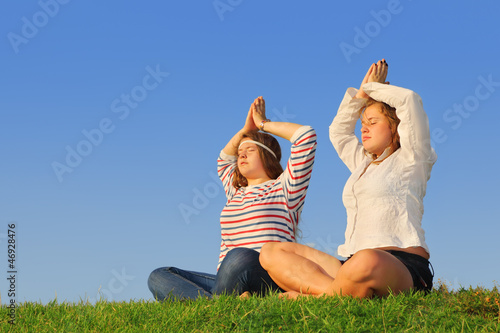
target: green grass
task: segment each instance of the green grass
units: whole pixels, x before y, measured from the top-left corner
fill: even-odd
[[[261,298],[253,297],[242,300],[233,296],[222,296],[214,300],[200,299],[195,301],[167,302],[136,301],[126,302],[99,302],[93,305],[82,303],[73,304],[52,302],[46,305],[28,302],[20,305],[16,310],[16,324],[9,324],[9,310],[5,305],[0,309],[1,315],[0,328],[2,332],[163,332],[214,332],[227,331],[272,332],[408,332],[500,332],[500,296],[497,286],[490,290],[478,287],[451,292],[445,287],[441,286],[428,295],[417,293],[393,295],[388,297],[363,300],[346,297],[301,298],[297,300],[283,300],[274,295]]]

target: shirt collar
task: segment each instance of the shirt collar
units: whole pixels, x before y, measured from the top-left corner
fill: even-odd
[[[375,159],[373,154],[370,153],[365,150],[365,155],[372,159],[372,162],[377,163],[377,164],[381,162],[385,159],[391,154],[393,153],[392,147],[390,146],[389,145],[379,157]]]

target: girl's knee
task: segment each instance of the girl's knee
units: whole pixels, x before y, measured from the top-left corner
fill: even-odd
[[[235,248],[228,252],[221,265],[219,270],[233,269],[231,270],[245,268],[253,266],[259,262],[259,254],[256,250],[240,247],[242,248]]]
[[[271,266],[274,259],[276,255],[277,249],[277,248],[280,243],[270,242],[272,243],[267,243],[263,245],[260,252],[259,259],[261,266],[265,269],[266,269]]]
[[[238,247],[229,251],[226,256],[224,260],[227,260],[225,259],[240,261],[245,259],[246,258],[256,258],[260,255],[259,254],[258,252],[252,249],[242,247]]]
[[[350,260],[345,263],[344,267],[348,274],[349,279],[355,282],[361,282],[368,281],[373,278],[377,271],[380,267],[382,263],[381,252],[377,250],[366,249],[368,250],[362,250],[356,253]]]
[[[354,256],[353,256],[351,260],[362,263],[363,264],[369,266],[377,267],[385,253],[384,251],[373,249],[366,249],[358,251]]]
[[[161,278],[165,273],[165,272],[169,272],[172,268],[173,267],[160,267],[151,272],[149,276],[148,281],[153,281]]]

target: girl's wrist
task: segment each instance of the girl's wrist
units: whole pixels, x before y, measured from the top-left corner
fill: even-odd
[[[263,119],[260,123],[259,127],[260,131],[265,132],[266,132],[264,128],[265,124],[269,122],[271,122],[271,120],[269,119]]]

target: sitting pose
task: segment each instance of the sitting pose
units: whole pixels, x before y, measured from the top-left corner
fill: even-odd
[[[431,146],[428,122],[420,97],[414,91],[390,85],[385,82],[388,66],[384,59],[371,66],[362,82],[360,90],[349,88],[330,127],[330,138],[339,156],[352,173],[345,186],[343,193],[343,202],[347,211],[347,227],[345,233],[345,243],[338,248],[338,254],[348,259],[343,261],[315,249],[296,243],[279,243],[265,244],[261,251],[260,261],[271,277],[286,293],[285,297],[296,297],[301,294],[320,295],[349,295],[360,297],[384,296],[391,292],[397,293],[411,289],[429,291],[432,287],[433,274],[430,269],[429,251],[421,224],[423,212],[423,200],[433,164],[438,159]],[[361,143],[354,133],[357,120],[361,119]]]
[[[260,96],[253,103],[248,113],[244,127],[236,133],[221,152],[218,159],[218,173],[225,190],[227,201],[220,218],[221,232],[221,244],[217,275],[182,270],[174,267],[159,268],[152,272],[148,281],[148,285],[155,298],[160,300],[176,298],[181,299],[224,293],[263,292],[268,289],[279,290],[259,263],[259,251],[264,244],[271,242],[294,242],[299,220],[312,171],[316,147],[316,133],[311,127],[285,122],[272,122],[265,117],[265,100]],[[291,154],[284,172],[280,163],[281,151],[278,141],[268,133],[279,136],[292,142]]]

